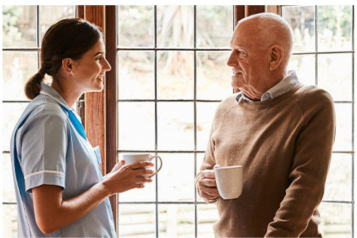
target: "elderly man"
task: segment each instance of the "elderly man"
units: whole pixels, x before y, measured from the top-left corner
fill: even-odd
[[[215,114],[208,145],[200,172],[196,178],[196,184],[199,195],[208,203],[216,202],[220,218],[214,226],[215,237],[321,237],[318,229],[320,218],[317,208],[323,197],[325,183],[331,156],[335,132],[335,120],[333,100],[327,92],[315,86],[306,86],[299,83],[296,73],[292,71],[288,72],[287,67],[292,50],[293,38],[291,29],[284,19],[274,14],[264,13],[251,16],[240,21],[234,32],[231,42],[232,53],[227,63],[233,69],[232,86],[240,91],[221,102]],[[214,170],[214,166],[229,166],[232,165],[243,165],[243,192],[238,199],[223,200],[217,191]]]

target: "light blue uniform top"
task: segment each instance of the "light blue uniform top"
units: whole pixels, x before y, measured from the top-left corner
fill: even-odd
[[[65,101],[56,90],[43,83],[41,93],[28,105],[16,125],[11,138],[11,156],[18,210],[18,237],[116,237],[113,218],[109,200],[107,199],[79,220],[50,234],[44,235],[36,224],[33,203],[32,188],[45,184],[63,187],[63,201],[81,194],[103,179],[100,167],[101,160],[99,147],[93,148],[87,140],[80,135],[69,118],[67,110],[71,110]]]

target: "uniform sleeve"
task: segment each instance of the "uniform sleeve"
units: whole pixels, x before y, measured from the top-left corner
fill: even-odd
[[[310,110],[314,111],[308,115],[304,115],[305,125],[299,134],[295,144],[295,155],[293,159],[289,176],[290,184],[272,222],[268,225],[265,237],[298,237],[305,232],[309,222],[323,197],[325,183],[330,162],[335,134],[335,115],[333,101],[326,92],[323,97],[319,97],[315,104],[310,101]],[[314,234],[303,234],[309,236]]]
[[[218,108],[216,112],[212,123],[209,140],[207,146],[204,157],[203,162],[200,168],[200,172],[196,175],[195,182],[196,188],[199,195],[200,193],[200,189],[199,191],[198,183],[202,178],[201,172],[204,170],[209,169],[214,169],[212,168],[216,165],[215,154],[214,156],[215,146],[215,142],[212,136],[214,132],[216,123],[220,116],[221,110]],[[206,203],[213,203],[217,201],[217,199],[213,199],[215,200],[205,200]]]
[[[21,136],[21,146],[20,150],[21,158],[21,165],[24,175],[26,191],[31,193],[33,188],[44,184],[60,186],[60,187],[65,188],[65,178],[66,158],[68,142],[68,126],[65,118],[55,114],[43,114],[33,118],[24,125]]]

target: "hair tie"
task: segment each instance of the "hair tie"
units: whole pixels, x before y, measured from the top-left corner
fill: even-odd
[[[40,75],[44,76],[46,73],[44,69],[42,68],[40,68],[38,72]]]

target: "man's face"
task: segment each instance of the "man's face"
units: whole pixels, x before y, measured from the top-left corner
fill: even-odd
[[[235,29],[231,42],[232,53],[227,63],[228,66],[232,67],[233,74],[231,83],[232,87],[241,91],[247,96],[253,99],[259,99],[262,94],[265,93],[264,86],[269,68],[267,50],[259,43],[258,36],[259,32],[255,29],[253,25],[249,23],[243,22]]]

